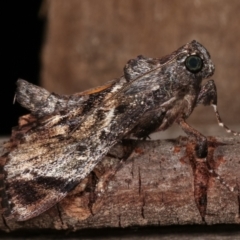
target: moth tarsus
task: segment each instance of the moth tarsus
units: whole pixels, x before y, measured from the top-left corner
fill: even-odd
[[[217,93],[215,84],[213,80],[209,80],[206,84],[202,85],[202,80],[211,77],[214,72],[214,66],[207,50],[198,41],[193,41],[181,47],[168,56],[161,58],[148,58],[141,56],[129,61],[124,68],[124,75],[102,86],[72,95],[61,95],[55,94],[22,80],[18,80],[15,98],[22,106],[29,110],[30,114],[20,118],[18,126],[14,128],[10,139],[4,146],[4,154],[1,158],[4,163],[1,168],[4,176],[1,182],[3,195],[1,200],[5,211],[5,216],[10,215],[18,221],[24,221],[39,215],[59,202],[85,178],[111,149],[117,143],[132,136],[145,139],[154,131],[162,131],[171,126],[174,122],[178,123],[188,136],[196,139],[195,155],[197,160],[207,160],[208,143],[206,137],[187,124],[186,120],[198,104],[212,105],[220,126],[225,127],[228,132],[237,133],[232,131],[223,124],[217,110]],[[204,219],[207,205],[206,192],[200,190],[195,191],[195,200],[203,220]],[[194,186],[199,184],[196,176]],[[213,169],[208,169],[210,173]]]

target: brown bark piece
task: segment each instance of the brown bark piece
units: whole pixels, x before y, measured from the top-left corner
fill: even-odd
[[[16,222],[0,218],[0,230],[33,229],[37,228],[66,229],[75,230],[87,228],[95,228],[116,227],[170,225],[199,224],[203,223],[194,199],[193,175],[193,171],[187,155],[186,147],[187,139],[182,137],[175,140],[153,141],[138,141],[134,151],[126,161],[122,162],[111,155],[105,158],[97,167],[92,174],[79,185],[72,193],[53,208],[41,215],[33,219],[23,222]],[[207,193],[208,205],[205,219],[207,224],[216,224],[220,223],[231,224],[239,224],[239,198],[237,192],[231,192],[215,178],[210,177]],[[211,165],[214,169],[229,185],[234,186],[239,183],[240,174],[239,147],[239,138],[212,138],[208,139],[215,144],[210,144],[209,153],[211,156]],[[122,167],[116,172],[114,177],[109,181],[109,176],[113,175],[120,163]]]

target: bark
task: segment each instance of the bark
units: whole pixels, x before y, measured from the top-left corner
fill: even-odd
[[[2,217],[0,221],[0,230],[9,231],[20,229],[65,229],[74,230],[90,228],[100,228],[113,227],[122,228],[132,226],[153,226],[199,224],[205,224],[202,220],[194,198],[194,188],[193,169],[190,161],[189,150],[192,143],[187,142],[186,136],[173,140],[149,141],[134,141],[134,150],[127,160],[121,162],[122,150],[118,145],[111,152],[82,183],[64,199],[53,208],[33,219],[23,222],[16,222]],[[208,180],[207,197],[207,209],[205,218],[206,224],[239,224],[239,200],[238,191],[231,192],[213,176]],[[239,143],[239,138],[222,138],[209,138],[209,159],[211,167],[231,186],[237,186],[240,178]]]

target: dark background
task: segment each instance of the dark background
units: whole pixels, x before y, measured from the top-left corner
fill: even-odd
[[[39,16],[39,13],[41,5],[41,0],[27,1],[7,1],[1,4],[3,16],[2,22],[3,26],[3,32],[6,32],[1,36],[5,41],[3,45],[2,65],[1,74],[0,101],[2,107],[0,121],[0,135],[10,135],[12,126],[17,125],[18,116],[27,113],[18,103],[13,104],[14,93],[16,88],[15,83],[19,77],[28,80],[33,83],[38,84],[39,80],[40,64],[40,51],[43,37],[44,19]]]

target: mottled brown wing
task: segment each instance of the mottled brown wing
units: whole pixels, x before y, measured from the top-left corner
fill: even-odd
[[[5,194],[3,198],[10,214],[17,220],[22,221],[38,215],[57,203],[85,177],[86,177],[95,166],[117,141],[121,139],[132,130],[146,110],[150,109],[153,100],[147,80],[152,77],[155,82],[159,77],[153,71],[160,67],[158,62],[141,57],[129,63],[125,68],[125,76],[108,84],[98,88],[69,96],[56,95],[23,80],[17,82],[16,100],[23,106],[31,111],[30,115],[21,118],[19,126],[15,129],[9,142],[5,145],[6,153],[3,157],[6,161],[4,169],[5,173]],[[138,95],[139,91],[144,91],[143,97]],[[133,82],[138,85],[132,87]],[[149,72],[151,75],[143,75]]]
[[[6,215],[10,214],[20,221],[28,219],[38,215],[46,210],[62,199],[70,190],[74,188],[87,173],[78,178],[74,179],[74,172],[72,177],[66,176],[66,170],[76,166],[69,166],[75,155],[81,155],[81,144],[78,144],[78,140],[71,133],[88,114],[88,112],[95,108],[105,99],[109,97],[113,94],[112,87],[117,84],[116,91],[126,82],[122,79],[113,81],[102,86],[69,96],[64,96],[51,93],[44,89],[29,83],[23,80],[18,80],[17,84],[16,99],[20,104],[31,111],[31,114],[20,117],[18,127],[13,128],[11,139],[4,146],[4,153],[1,158],[2,165],[5,165],[4,170],[5,179],[1,183],[6,191],[2,189],[2,204],[4,207]]]
[[[10,213],[17,221],[23,221],[36,216],[53,206],[59,201],[93,170],[97,163],[105,156],[112,146],[122,139],[128,130],[133,128],[138,116],[145,110],[140,104],[133,107],[132,103],[125,107],[124,113],[120,111],[116,116],[116,111],[112,104],[108,104],[99,109],[96,109],[89,115],[85,119],[73,133],[67,124],[52,126],[49,128],[34,128],[24,133],[17,145],[6,155],[7,162],[4,168],[6,175],[5,182],[6,196],[10,204]],[[104,117],[99,118],[100,114]]]

